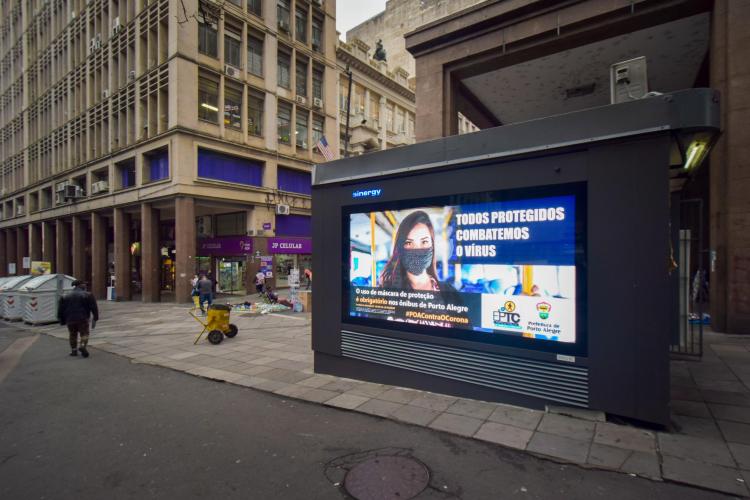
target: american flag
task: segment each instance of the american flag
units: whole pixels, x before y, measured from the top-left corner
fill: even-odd
[[[330,149],[326,139],[323,135],[316,145],[321,154],[324,156],[327,161],[331,161],[335,159],[334,153]]]

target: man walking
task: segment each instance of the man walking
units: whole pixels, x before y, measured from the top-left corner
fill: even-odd
[[[198,281],[197,286],[199,294],[199,299],[201,312],[205,314],[204,303],[207,302],[209,306],[213,303],[212,302],[213,284],[211,280],[207,278],[205,274],[201,274],[200,280]]]
[[[70,346],[72,350],[70,356],[76,356],[79,351],[85,359],[90,354],[86,349],[89,337],[89,320],[91,317],[91,324],[90,328],[94,330],[98,317],[98,309],[96,301],[93,295],[85,290],[82,282],[77,280],[72,283],[74,288],[70,293],[60,299],[58,306],[58,319],[61,325],[67,325],[69,333],[69,338]],[[80,335],[80,347],[78,347],[78,338]]]

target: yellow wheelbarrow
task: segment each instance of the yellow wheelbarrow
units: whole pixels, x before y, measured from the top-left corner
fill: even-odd
[[[208,331],[207,338],[211,344],[218,344],[222,342],[224,336],[231,338],[235,337],[238,333],[238,329],[236,325],[229,323],[230,313],[232,306],[227,304],[211,304],[208,308],[205,322],[201,319],[191,310],[187,312],[198,322],[204,327],[195,340],[193,345],[197,344],[203,334]]]

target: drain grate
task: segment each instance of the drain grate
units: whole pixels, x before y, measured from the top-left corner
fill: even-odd
[[[403,456],[377,456],[362,462],[353,467],[346,475],[344,482],[345,489],[351,496],[358,500],[404,500],[412,498],[419,494],[429,485],[429,472],[426,466],[414,458]]]

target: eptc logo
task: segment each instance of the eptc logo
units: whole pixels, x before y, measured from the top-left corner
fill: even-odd
[[[521,318],[520,314],[516,313],[516,304],[512,301],[506,301],[503,306],[499,308],[499,310],[493,312],[493,321],[496,326],[520,330],[521,328],[520,324]]]

